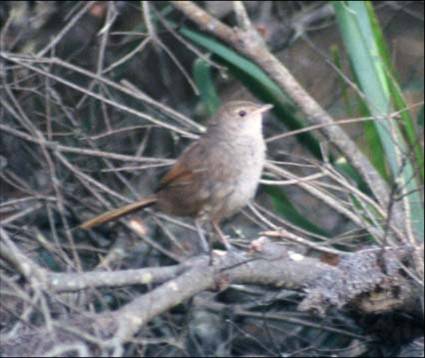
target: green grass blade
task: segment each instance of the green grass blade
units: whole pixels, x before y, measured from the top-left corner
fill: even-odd
[[[417,122],[418,126],[422,127],[423,129],[424,125],[424,106],[422,106],[418,114],[417,118]]]
[[[395,122],[387,119],[394,111],[393,103],[397,103],[397,98],[394,98],[394,78],[388,76],[389,67],[383,56],[385,45],[378,46],[379,41],[383,41],[382,36],[376,35],[378,31],[372,27],[378,26],[376,21],[371,21],[370,12],[374,10],[365,2],[361,1],[338,1],[333,3],[343,39],[357,78],[359,86],[365,94],[367,100],[366,104],[373,116],[381,120],[374,122],[385,153],[385,158],[381,158],[388,162],[394,180],[403,188],[407,198],[405,210],[409,213],[409,222],[405,225],[410,225],[417,238],[423,240],[424,231],[423,208],[416,180],[417,178],[414,168],[410,160],[409,149],[401,130]]]
[[[200,58],[194,62],[193,70],[194,80],[200,92],[200,96],[209,116],[215,113],[220,104],[220,100],[216,91],[211,72],[211,67],[208,62]]]
[[[409,147],[415,154],[416,165],[419,170],[420,178],[424,180],[424,170],[423,166],[424,162],[424,154],[417,136],[415,128],[414,119],[409,110],[397,80],[394,75],[395,71],[392,66],[390,54],[376,15],[370,2],[365,3],[369,19],[370,17],[371,27],[376,41],[380,56],[383,60],[386,79],[388,84],[392,102],[395,110],[399,112],[403,125],[399,126]]]
[[[279,214],[291,223],[305,230],[313,233],[319,235],[326,237],[330,237],[330,234],[324,230],[320,228],[311,222],[302,214],[296,209],[288,198],[281,189],[271,186],[266,186],[265,190],[269,195],[272,201],[273,206],[275,210]]]

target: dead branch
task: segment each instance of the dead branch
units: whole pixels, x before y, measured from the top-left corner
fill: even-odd
[[[304,256],[265,238],[261,238],[253,242],[251,254],[245,255],[215,252],[213,263],[205,255],[189,260],[184,264],[169,267],[111,272],[64,273],[57,274],[44,270],[44,275],[30,276],[34,286],[36,280],[37,288],[51,293],[55,292],[76,291],[87,288],[123,285],[160,283],[160,285],[151,291],[134,299],[116,311],[74,317],[67,321],[54,323],[60,330],[61,342],[73,345],[88,342],[103,347],[120,347],[129,340],[144,326],[154,318],[205,290],[222,290],[232,284],[244,284],[267,285],[304,291],[306,296],[299,306],[299,310],[313,310],[323,315],[329,307],[342,307],[349,303],[355,304],[358,309],[370,310],[374,292],[385,293],[389,304],[379,304],[379,310],[396,308],[401,309],[415,301],[417,293],[401,274],[401,260],[413,250],[408,248],[381,250],[383,249],[370,249],[342,257],[338,266],[328,265],[317,259]],[[20,346],[25,350],[27,346],[34,347],[36,340],[38,349],[31,353],[44,354],[59,343],[46,334],[44,327],[24,332],[4,345],[3,354],[16,353],[17,341],[27,341],[28,345]],[[1,250],[1,257],[17,266],[16,256],[25,261],[24,267],[36,266],[15,246],[10,244],[7,236],[2,235],[2,241],[7,244],[6,250]],[[30,272],[21,270],[27,277]],[[23,350],[24,355],[29,353]]]

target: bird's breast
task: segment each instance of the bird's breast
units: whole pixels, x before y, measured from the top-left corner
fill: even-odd
[[[215,178],[210,183],[208,190],[210,197],[207,203],[204,211],[211,217],[218,220],[228,217],[234,214],[247,204],[255,195],[261,176],[265,160],[265,146],[264,141],[257,138],[248,139],[244,142],[222,143],[221,148],[217,148],[219,152],[220,164],[208,171],[211,178]]]

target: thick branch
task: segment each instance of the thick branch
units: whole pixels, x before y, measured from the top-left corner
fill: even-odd
[[[102,313],[80,317],[75,317],[66,322],[57,322],[63,341],[76,344],[88,339],[91,343],[102,342],[102,346],[112,346],[121,345],[132,338],[140,329],[155,317],[201,292],[207,290],[223,289],[232,284],[256,284],[305,290],[306,296],[299,308],[303,310],[313,310],[323,315],[330,306],[341,307],[348,303],[355,304],[358,309],[377,312],[405,307],[417,299],[418,294],[400,273],[402,267],[399,261],[411,253],[412,248],[390,249],[370,249],[342,257],[338,266],[331,266],[316,259],[303,256],[265,238],[261,238],[253,242],[252,250],[257,252],[245,256],[215,252],[212,265],[208,256],[201,256],[188,261],[185,267],[179,265],[167,268],[143,269],[139,273],[156,273],[157,280],[178,275],[148,293],[140,296],[121,308],[113,312],[106,311]],[[115,286],[118,281],[113,281],[116,274],[122,279],[126,276],[131,276],[138,270],[131,270],[116,273],[103,273],[103,281],[97,284],[94,280],[88,278],[96,273],[80,274],[84,282],[96,286],[105,286],[108,274],[111,278],[111,286]],[[49,339],[43,347],[52,349],[55,343],[45,331],[45,327],[36,332],[31,331],[28,339],[43,340]],[[130,283],[147,283],[142,280],[138,279],[120,281]],[[6,346],[16,350],[16,342],[7,342]],[[380,302],[376,302],[376,293],[381,293],[384,298]],[[73,280],[75,274],[61,274],[64,281],[70,276]],[[71,288],[64,285],[62,289],[67,290]],[[46,278],[55,276],[47,274]]]

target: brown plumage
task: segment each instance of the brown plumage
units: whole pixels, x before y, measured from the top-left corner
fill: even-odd
[[[262,133],[262,114],[272,107],[268,105],[260,105],[246,101],[234,101],[226,104],[209,120],[206,133],[183,152],[169,171],[162,179],[155,194],[123,207],[109,211],[84,223],[80,227],[86,229],[114,220],[148,206],[155,204],[158,209],[165,213],[180,216],[207,219],[211,221],[226,245],[225,240],[218,227],[219,221],[232,215],[238,211],[254,197],[260,178],[265,159],[265,146]]]

